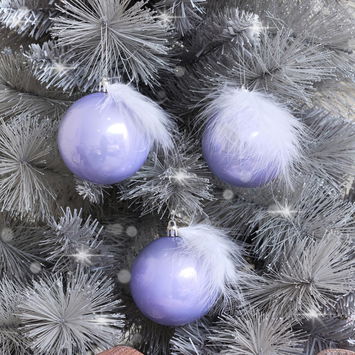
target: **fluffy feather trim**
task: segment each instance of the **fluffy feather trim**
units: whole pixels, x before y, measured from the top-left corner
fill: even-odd
[[[148,140],[152,145],[159,146],[165,151],[170,150],[173,146],[172,132],[174,131],[174,123],[166,113],[159,105],[149,98],[143,95],[129,85],[123,84],[111,84],[107,86],[107,92],[115,101],[118,104],[124,105],[126,109],[130,111],[132,118],[135,122],[142,130],[146,135]]]
[[[303,151],[301,143],[305,138],[305,129],[302,123],[290,113],[287,108],[274,100],[272,96],[255,91],[251,91],[241,88],[235,88],[226,86],[210,95],[210,102],[204,109],[200,117],[208,126],[210,137],[210,144],[217,146],[231,156],[255,160],[262,171],[270,165],[275,166],[277,170],[277,174],[289,182],[290,171],[293,166],[303,158]]]
[[[186,251],[193,254],[200,260],[209,276],[208,284],[206,285],[207,291],[210,295],[219,295],[225,300],[229,300],[233,292],[235,298],[235,292],[239,287],[239,282],[245,268],[245,262],[242,256],[242,252],[241,247],[231,240],[224,231],[207,224],[198,224],[178,229],[178,235],[182,240],[182,247]]]

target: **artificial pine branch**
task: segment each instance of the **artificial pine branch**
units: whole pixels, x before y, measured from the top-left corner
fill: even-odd
[[[75,188],[77,192],[84,200],[86,199],[92,204],[101,204],[104,200],[104,194],[106,190],[106,189],[110,189],[110,186],[106,185],[100,185],[84,180],[76,179],[75,184],[76,182],[76,184]]]
[[[198,218],[200,215],[204,215],[203,208],[204,201],[209,201],[213,199],[212,190],[211,178],[205,163],[201,159],[201,155],[194,153],[195,146],[192,140],[184,140],[181,138],[176,144],[176,149],[170,154],[162,157],[154,153],[151,155],[149,161],[121,188],[122,199],[127,200],[131,200],[138,203],[142,214],[147,214],[157,211],[158,214],[163,215],[176,212],[181,214],[178,218],[193,220],[194,217]]]
[[[85,221],[82,216],[82,211],[75,210],[72,212],[70,208],[66,208],[58,222],[54,219],[49,222],[49,230],[45,233],[41,244],[47,249],[47,260],[55,264],[52,270],[61,271],[68,271],[76,269],[77,265],[90,266],[98,261],[94,259],[100,257],[98,248],[101,242],[99,238],[102,229],[97,220],[93,219],[89,216]]]
[[[33,287],[26,290],[25,296],[19,306],[18,315],[23,325],[23,330],[30,342],[30,348],[37,354],[55,355],[60,354],[70,355],[83,354],[88,351],[103,350],[114,345],[121,340],[122,316],[119,312],[118,303],[113,294],[113,282],[98,272],[91,274],[86,274],[82,269],[77,269],[74,273],[65,275],[55,275],[35,281]]]
[[[293,331],[291,327],[295,324],[292,317],[281,316],[276,311],[265,312],[261,312],[257,310],[246,310],[243,314],[223,315],[220,320],[212,328],[211,334],[209,338],[211,344],[217,343],[221,345],[222,350],[219,354],[226,354],[235,355],[239,354],[252,355],[260,354],[267,355],[273,355],[302,354],[302,347],[304,340],[303,335],[301,331]]]
[[[62,166],[57,156],[54,137],[57,123],[49,120],[42,120],[38,117],[24,116],[19,116],[0,123],[0,200],[1,210],[18,217],[34,221],[47,218],[58,210],[59,204],[58,196],[61,191],[69,192],[67,186],[70,185],[71,177],[57,171]],[[66,200],[68,195],[59,197]]]
[[[176,329],[173,336],[170,341],[171,351],[171,355],[199,355],[197,354],[213,355],[217,349],[213,349],[213,341],[209,343],[209,336],[211,335],[213,323],[208,319],[203,319],[187,325]]]
[[[98,87],[104,78],[115,78],[134,81],[141,81],[145,84],[150,85],[157,84],[157,76],[160,70],[169,70],[167,39],[168,35],[166,30],[158,20],[156,13],[151,11],[145,7],[145,2],[140,1],[131,6],[129,0],[90,0],[86,3],[80,0],[74,3],[66,0],[61,3],[60,9],[62,16],[54,18],[54,25],[52,29],[53,38],[58,38],[58,44],[63,47],[67,47],[67,57],[69,62],[83,69],[85,75],[78,79],[77,85],[84,90],[93,87]]]
[[[270,307],[270,309],[277,309],[280,314],[292,316],[296,320],[306,319],[312,317],[314,313],[320,313],[324,307],[335,305],[337,297],[345,295],[355,287],[353,275],[354,261],[351,254],[351,242],[347,240],[339,240],[333,233],[329,233],[320,240],[316,241],[303,240],[295,243],[289,247],[288,251],[284,253],[283,259],[279,260],[279,266],[271,266],[260,279],[260,283],[249,291],[249,298],[254,307]]]
[[[204,11],[204,6],[207,0],[161,0],[154,6],[158,11],[159,16],[160,20],[164,23],[166,21],[169,26],[173,22],[173,28],[181,37],[187,34],[202,22],[202,15]]]
[[[71,56],[68,53],[68,48],[60,46],[54,41],[50,40],[40,44],[35,43],[30,45],[25,55],[32,65],[32,72],[35,78],[37,78],[41,83],[47,87],[51,87],[52,86],[60,88],[67,92],[71,92],[78,86],[80,81],[85,79],[85,70],[81,67],[70,61]]]
[[[28,354],[27,349],[27,342],[22,333],[20,327],[20,321],[18,315],[18,308],[24,297],[23,287],[20,283],[16,283],[6,277],[2,277],[0,284],[0,347],[3,355],[24,355]]]
[[[302,111],[300,115],[302,120],[309,128],[312,139],[308,144],[306,155],[307,158],[301,175],[308,175],[310,171],[333,187],[341,191],[346,180],[355,175],[355,123],[338,116],[333,115],[324,110],[317,108]]]
[[[266,258],[273,264],[281,260],[286,250],[298,242],[306,239],[311,240],[321,240],[327,232],[333,232],[334,243],[338,243],[334,239],[341,241],[349,237],[354,235],[355,229],[353,218],[355,210],[355,205],[342,200],[341,196],[335,191],[327,186],[323,187],[322,182],[314,178],[315,181],[304,185],[298,189],[292,194],[291,193],[280,200],[274,198],[274,203],[259,211],[249,222],[251,224],[250,231],[257,228],[254,239],[256,255],[260,258]]]
[[[7,28],[14,31],[23,36],[30,36],[37,40],[38,39],[48,32],[51,25],[51,17],[57,14],[54,5],[59,0],[2,0],[0,3],[0,23]]]
[[[0,209],[6,213],[0,224],[0,350],[5,354],[73,355],[100,351],[118,344],[123,330],[131,344],[146,354],[273,354],[299,353],[310,355],[329,346],[354,349],[353,267],[354,205],[344,201],[345,189],[353,177],[355,160],[354,125],[337,115],[351,117],[354,74],[351,42],[354,32],[353,19],[347,1],[315,0],[156,0],[144,1],[114,0],[66,0],[61,2],[36,0],[0,1],[0,46]],[[241,304],[233,298],[217,321],[214,313],[195,323],[176,329],[156,325],[141,314],[129,294],[130,267],[137,254],[151,241],[165,233],[166,220],[172,211],[181,223],[187,223],[197,215],[230,232],[233,241],[243,241],[248,254],[246,268],[255,268],[256,275],[236,283],[250,304]],[[156,97],[164,108],[178,115],[180,128],[189,133],[177,141],[177,149],[165,158],[155,154],[134,177],[117,187],[125,201],[112,201],[107,193],[103,202],[106,187],[75,179],[62,165],[55,148],[56,123],[70,103],[86,93],[101,89],[103,79],[135,84],[143,94]],[[272,93],[306,126],[307,136],[302,137],[303,158],[292,171],[292,189],[274,181],[264,187],[249,189],[233,187],[213,178],[204,164],[199,144],[201,128],[194,124],[196,114],[209,103],[210,94],[226,84]],[[92,217],[87,216],[89,202],[100,206],[90,210]],[[117,307],[116,298],[122,298],[123,310]],[[59,207],[72,206],[63,213]],[[82,212],[72,209],[77,203]]]
[[[7,216],[3,215],[0,218],[0,278],[5,279],[8,275],[12,275],[11,281],[24,284],[30,280],[32,276],[41,271],[42,266],[45,261],[41,253],[43,250],[40,245],[43,229],[39,227],[35,227],[27,225],[12,222]]]
[[[5,116],[24,115],[35,116],[39,115],[47,117],[56,118],[63,114],[72,101],[66,95],[59,91],[50,91],[40,84],[31,71],[31,67],[27,64],[24,55],[17,53],[12,53],[11,51],[0,54],[0,115]]]

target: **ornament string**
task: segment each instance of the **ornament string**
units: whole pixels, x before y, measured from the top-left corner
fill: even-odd
[[[104,26],[101,26],[101,37],[102,45],[100,45],[104,48],[102,52],[104,58],[101,58],[102,74],[102,79],[100,84],[100,88],[103,92],[107,92],[107,87],[109,83],[108,76],[108,54],[109,56],[108,49],[108,24],[106,19],[103,19]]]
[[[240,80],[242,84],[242,89],[245,89],[246,83],[246,77],[245,70],[244,70],[240,72]],[[245,53],[244,40],[243,43],[241,47],[241,51],[242,57],[241,63],[245,63]]]
[[[108,86],[114,82],[121,83],[121,77],[120,73],[117,73],[117,77],[109,76],[109,62],[111,62],[111,56],[109,52],[109,48],[108,41],[109,41],[108,34],[109,32],[107,19],[103,18],[101,28],[101,46],[102,50],[101,65],[101,81],[99,85],[99,90],[108,93]],[[133,81],[132,77],[129,83]],[[110,55],[110,61],[108,60]]]

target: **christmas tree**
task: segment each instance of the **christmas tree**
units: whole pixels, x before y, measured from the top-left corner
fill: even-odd
[[[129,346],[145,354],[232,354],[249,355],[314,354],[337,347],[339,355],[355,352],[354,204],[355,132],[353,102],[355,76],[353,47],[355,3],[341,0],[0,0],[0,238],[0,354],[72,355],[98,354],[117,346]]]

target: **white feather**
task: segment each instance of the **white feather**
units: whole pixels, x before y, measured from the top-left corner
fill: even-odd
[[[166,113],[159,105],[149,98],[145,96],[129,85],[123,84],[108,84],[107,89],[108,95],[114,99],[117,104],[122,105],[131,112],[132,118],[140,129],[145,133],[148,140],[152,145],[160,146],[165,151],[172,149],[173,145],[172,133],[174,129],[174,123]]]
[[[217,294],[224,300],[228,300],[233,293],[238,289],[240,280],[245,268],[245,263],[242,256],[241,247],[231,240],[224,231],[207,224],[198,224],[178,229],[178,236],[183,240],[182,248],[196,257],[203,264],[203,268],[209,276],[206,287],[207,293],[212,297]]]
[[[252,157],[256,161],[261,170],[266,169],[269,165],[276,166],[278,175],[288,181],[291,167],[303,157],[301,142],[305,134],[305,130],[301,122],[289,112],[287,108],[276,101],[269,95],[254,91],[249,91],[243,88],[236,88],[225,86],[210,96],[211,101],[205,108],[201,115],[202,120],[207,121],[211,135],[211,144],[217,144],[231,156],[242,157]]]

